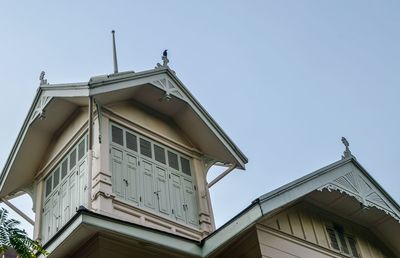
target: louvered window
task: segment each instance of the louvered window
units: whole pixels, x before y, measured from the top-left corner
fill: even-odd
[[[112,140],[113,142],[118,144],[120,145],[124,145],[123,142],[123,133],[122,129],[114,126],[112,126]]]
[[[359,257],[359,256],[354,238],[344,233],[344,230],[342,226],[335,224],[332,225],[334,226],[330,226],[326,228],[332,249],[351,256],[352,257]]]
[[[188,159],[181,157],[180,160],[181,160],[181,164],[182,172],[190,176],[191,174],[190,164]]]
[[[170,167],[173,168],[177,170],[179,170],[178,158],[177,154],[176,154],[172,152],[168,151],[168,162]]]
[[[175,172],[179,172],[186,176],[192,176],[192,169],[190,159],[175,151],[170,149],[163,145],[129,130],[118,125],[111,124],[111,137],[112,139],[111,144],[118,148],[122,147],[125,150],[129,152],[133,150],[132,154],[152,159],[152,160],[165,165],[175,170]]]
[[[332,228],[327,228],[328,235],[330,239],[330,241],[332,248],[340,251],[339,243],[338,242],[336,237],[335,232]]]
[[[152,158],[151,143],[148,141],[142,138],[140,138],[140,152],[141,154],[146,156],[150,158]]]
[[[154,148],[155,160],[161,163],[166,164],[165,151],[165,149],[155,144],[154,143]]]
[[[126,132],[126,146],[127,148],[136,152],[137,152],[137,137],[134,135],[128,132]]]
[[[51,176],[47,179],[46,184],[46,197],[51,193],[52,187],[52,178]]]
[[[81,205],[86,206],[87,186],[87,161],[85,153],[86,153],[87,138],[85,135],[76,143],[62,159],[60,163],[56,165],[45,179],[44,184],[44,194],[42,220],[42,240],[46,241],[55,234],[76,213],[76,209]]]
[[[68,160],[66,160],[68,159],[64,160],[61,166],[61,170],[62,178],[63,178],[67,175],[68,171]]]
[[[110,167],[112,175],[112,190],[116,197],[133,205],[147,210],[177,222],[196,227],[200,226],[199,225],[197,197],[197,188],[195,184],[195,179],[192,175],[192,168],[190,158],[177,151],[166,146],[161,143],[128,129],[112,123],[110,126],[111,135],[110,148]],[[118,135],[122,135],[124,140],[118,141]]]
[[[359,255],[356,247],[356,243],[354,239],[352,237],[348,237],[348,240],[351,251],[354,257],[359,257]]]
[[[60,179],[60,170],[58,167],[54,173],[53,178],[53,185],[55,188],[58,184]]]
[[[76,150],[74,149],[71,153],[69,158],[70,164],[70,169],[74,167],[75,167],[76,163]]]
[[[85,152],[85,142],[84,140],[80,142],[78,146],[78,160],[79,160],[84,156]]]

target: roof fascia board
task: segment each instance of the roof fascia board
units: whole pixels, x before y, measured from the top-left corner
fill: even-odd
[[[61,234],[57,235],[55,236],[57,236],[49,245],[45,244],[45,248],[48,253],[50,253],[56,249],[59,246],[82,224],[83,220],[83,216],[81,214],[80,216],[76,216],[70,224],[66,224],[69,225],[63,230]],[[41,254],[37,257],[48,257]]]
[[[88,83],[86,82],[78,82],[76,83],[72,83],[54,84],[44,84],[39,87],[43,89],[43,90],[47,90],[62,89],[69,89],[84,88],[88,88]]]
[[[93,96],[104,93],[150,83],[155,86],[163,90],[166,90],[153,82],[165,79],[171,79],[184,94],[189,99],[187,100],[183,97],[179,97],[188,103],[197,114],[207,125],[219,139],[228,149],[238,162],[240,168],[244,169],[248,159],[239,149],[210,115],[194,97],[184,85],[170,69],[154,69],[138,73],[126,75],[122,75],[119,77],[107,77],[107,80],[91,83],[90,84],[90,95]]]
[[[348,164],[350,160],[342,160],[331,165],[316,171],[275,190],[265,195],[260,197],[260,201],[261,207],[263,214],[267,214],[283,206],[291,203],[296,200],[321,187],[327,182],[331,182],[340,176],[344,175],[351,170],[351,166]],[[338,169],[338,172],[333,174],[328,172],[332,171],[334,169]]]
[[[351,163],[354,169],[343,175],[336,176],[337,179],[326,182],[316,190],[322,191],[326,189],[327,191],[335,190],[353,197],[365,207],[374,207],[384,212],[392,217],[400,223],[400,211],[396,202],[392,198],[388,198],[382,190],[379,185],[366,171],[361,168],[354,158]]]
[[[400,210],[396,202],[391,197],[387,198],[388,194],[384,192],[377,182],[369,175],[353,157],[350,157],[336,162],[307,175],[292,182],[264,195],[259,198],[263,214],[266,214],[293,202],[294,201],[308,194],[315,190],[338,190],[347,194],[355,198],[359,201],[367,206],[372,206],[377,208],[392,216],[392,217],[400,222]],[[372,201],[365,196],[365,198],[354,192],[341,186],[336,180],[347,177],[350,173],[354,174],[356,169],[359,171],[360,175],[354,175],[368,181],[377,190],[368,192],[371,193],[376,193],[389,208],[385,208],[378,203]],[[335,169],[335,173],[328,173]]]
[[[172,235],[163,234],[158,232],[133,226],[129,226],[111,221],[84,214],[82,216],[82,223],[111,231],[129,236],[138,239],[158,245],[181,252],[192,255],[196,256],[201,257],[201,247],[197,243],[177,238]]]
[[[170,70],[166,70],[166,73],[163,79],[166,80],[166,85],[161,85],[162,83],[160,81],[151,83],[162,90],[166,91],[167,94],[171,94],[183,100],[188,103],[195,112],[200,118],[207,126],[228,149],[238,163],[240,168],[244,169],[247,159],[232,141],[212,118],[210,115],[201,105],[191,94],[183,84]],[[171,86],[178,89],[171,90],[170,87]],[[169,81],[172,80],[172,82]]]
[[[351,161],[352,160],[348,158],[346,159],[340,160],[322,168],[295,180],[274,190],[263,195],[259,197],[260,201],[264,202],[281,195],[286,192],[292,189],[297,187],[297,186],[313,179],[334,169],[342,166]]]
[[[36,108],[37,104],[40,99],[41,94],[42,92],[41,88],[38,88],[38,89],[31,106],[25,119],[16,139],[9,155],[3,168],[2,172],[0,176],[0,191],[2,190],[5,182],[5,178],[7,177],[10,170],[10,166],[14,160],[17,153],[25,136],[30,123],[31,118]]]
[[[239,234],[248,228],[252,225],[259,219],[263,216],[262,211],[258,203],[255,203],[252,207],[235,219],[233,220],[227,225],[217,231],[212,235],[208,238],[206,238],[203,244],[202,253],[202,257],[206,257],[216,250],[231,239]]]
[[[153,70],[148,70],[140,72],[134,73],[133,72],[127,73],[121,73],[114,75],[115,74],[107,75],[106,75],[102,77],[99,76],[98,78],[104,78],[104,80],[98,79],[96,77],[92,77],[89,82],[88,84],[91,89],[96,89],[94,88],[102,87],[105,85],[114,84],[120,82],[136,80],[140,79],[144,79],[145,83],[148,83],[148,79],[150,75],[151,76],[165,73],[165,69],[151,69]]]
[[[43,96],[56,97],[85,97],[89,96],[89,88],[87,87],[80,87],[78,88],[69,88],[59,89],[57,88],[49,90],[47,89],[43,92]]]
[[[229,147],[230,152],[232,153],[239,162],[242,169],[244,169],[245,165],[248,161],[248,159],[240,150],[234,143],[217,123],[199,102],[195,98],[175,74],[168,69],[167,72],[171,79],[173,79],[176,84],[180,86],[181,89],[186,95],[189,99],[189,103],[196,112],[203,120],[209,122],[208,126],[213,129],[213,131],[224,144]]]
[[[356,159],[353,159],[353,161],[354,165],[358,167],[358,169],[360,169],[368,179],[368,180],[372,182],[377,189],[385,196],[398,211],[400,211],[400,206],[382,187],[368,172]]]

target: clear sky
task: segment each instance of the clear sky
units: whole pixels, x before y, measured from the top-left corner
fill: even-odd
[[[0,2],[0,85],[1,89],[0,114],[3,122],[0,131],[0,164],[4,164],[30,106],[39,83],[39,73],[44,70],[49,83],[88,81],[91,76],[112,73],[111,30],[116,29],[119,65],[120,71],[129,70],[141,71],[154,67],[165,48],[169,49],[170,66],[200,102],[246,155],[249,159],[246,171],[234,171],[211,189],[217,225],[221,225],[261,195],[339,159],[344,148],[340,141],[341,136],[346,136],[357,159],[396,201],[400,203],[400,115],[400,1],[360,1],[356,0],[316,1],[263,1],[7,1]],[[19,207],[30,210],[29,198],[16,202]]]

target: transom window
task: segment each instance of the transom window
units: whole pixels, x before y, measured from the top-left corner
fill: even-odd
[[[84,158],[85,154],[87,150],[86,137],[83,137],[78,144],[73,147],[70,151],[58,165],[47,177],[45,181],[45,196],[46,198],[51,195],[52,192],[59,186],[61,181],[63,181],[70,172],[75,169],[77,163]]]
[[[173,169],[180,172],[191,177],[192,173],[190,159],[177,152],[151,140],[123,129],[115,125],[111,125],[111,138],[113,143],[123,146],[132,151],[139,153],[143,156],[168,166]]]
[[[329,237],[331,247],[335,250],[350,256],[351,257],[360,257],[357,250],[355,238],[347,234],[344,232],[344,228],[340,225],[336,224],[333,224],[326,227],[327,232]]]

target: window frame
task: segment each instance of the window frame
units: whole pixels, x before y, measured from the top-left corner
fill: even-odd
[[[118,146],[129,152],[133,152],[134,154],[138,155],[142,158],[165,167],[174,171],[174,173],[179,173],[179,175],[195,180],[193,165],[193,157],[188,156],[177,150],[170,147],[164,143],[148,137],[137,131],[125,125],[122,125],[114,121],[110,121],[110,144],[113,145]],[[149,157],[143,154],[142,155],[140,141],[141,139],[150,142],[150,146],[151,152],[152,157]],[[113,132],[112,127],[115,127],[122,130],[122,145],[118,143],[113,141],[113,137],[112,132]],[[126,133],[136,136],[136,151],[131,149],[127,147]],[[160,162],[156,160],[155,148],[153,147],[156,145],[164,149],[165,163]],[[177,159],[178,169],[170,166],[169,161],[168,152],[170,152],[177,155]],[[182,171],[181,158],[183,158],[189,161],[189,165],[190,175]]]
[[[325,224],[326,235],[331,249],[344,255],[349,257],[360,258],[361,258],[358,245],[357,246],[357,241],[355,236],[347,232],[342,225],[335,223]],[[337,249],[333,246],[331,237],[328,230],[332,230],[334,233],[335,239],[338,245],[339,249]],[[354,248],[356,252],[356,254],[354,254],[353,249],[350,243],[349,238],[353,240],[354,246]],[[342,237],[344,241],[346,246],[344,249],[343,244],[341,238]],[[345,249],[346,247],[349,252],[345,252]]]
[[[77,141],[69,148],[68,152],[65,153],[60,160],[55,166],[51,168],[50,172],[44,177],[45,186],[45,190],[43,194],[44,201],[48,200],[56,191],[60,188],[64,181],[68,180],[70,173],[76,169],[78,165],[82,160],[86,159],[88,147],[88,137],[86,133],[82,135],[84,136],[79,137]],[[83,141],[85,146],[84,151],[84,155],[78,160],[78,150],[79,146]],[[70,157],[72,152],[76,151],[75,152],[75,164],[71,169],[70,165]],[[67,171],[63,177],[62,171],[63,171],[62,167],[64,163],[66,163]],[[56,186],[54,180],[54,176],[58,171],[58,181]],[[50,192],[47,192],[47,182],[51,180]]]

